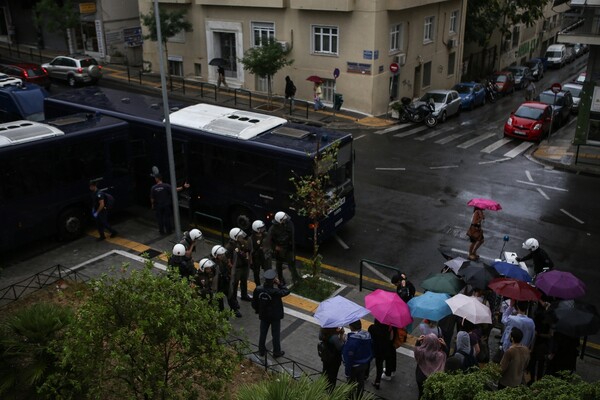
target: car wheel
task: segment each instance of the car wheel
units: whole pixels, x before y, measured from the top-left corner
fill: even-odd
[[[443,111],[440,115],[438,119],[441,123],[444,123],[446,121],[447,117],[446,111]]]
[[[70,87],[75,87],[77,82],[76,81],[73,75],[71,75],[67,77],[67,82]]]

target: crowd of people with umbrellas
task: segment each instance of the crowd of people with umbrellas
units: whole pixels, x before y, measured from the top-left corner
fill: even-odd
[[[420,398],[426,378],[436,371],[470,370],[480,364],[495,362],[500,364],[502,376],[498,384],[498,389],[531,383],[542,378],[546,374],[556,374],[561,371],[575,372],[580,338],[597,333],[600,328],[600,317],[595,307],[580,301],[586,290],[585,284],[570,272],[546,268],[532,276],[519,265],[501,261],[487,265],[473,257],[469,259],[458,257],[445,261],[440,273],[431,274],[419,285],[426,292],[415,297],[415,287],[404,274],[396,274],[391,280],[397,287],[396,292],[377,289],[365,297],[365,307],[338,295],[321,303],[314,316],[321,326],[319,352],[330,387],[335,387],[339,368],[343,362],[346,379],[357,384],[357,391],[361,393],[369,376],[370,364],[374,359],[376,370],[372,384],[378,390],[382,380],[391,381],[396,371],[396,349],[404,342],[407,332],[416,338],[414,353],[417,366],[415,372]],[[361,319],[370,313],[375,321],[366,331],[362,329]],[[500,339],[500,349],[490,348],[490,335]],[[350,326],[350,333],[344,334],[344,326]],[[527,249],[531,239],[522,244]]]

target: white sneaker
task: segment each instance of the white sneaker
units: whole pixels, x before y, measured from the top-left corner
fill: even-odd
[[[381,376],[381,379],[389,381],[391,381],[393,376],[395,375],[395,372],[392,372],[390,376],[386,375],[385,371],[387,370],[384,367],[383,372]]]

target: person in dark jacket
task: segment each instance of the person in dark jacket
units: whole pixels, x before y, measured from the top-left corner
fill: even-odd
[[[406,274],[402,273],[394,275],[391,279],[392,284],[396,285],[396,291],[399,297],[405,302],[407,302],[415,296],[416,290],[414,286],[407,278]]]
[[[529,238],[522,245],[523,249],[530,250],[529,254],[528,254],[523,257],[518,257],[515,259],[519,262],[523,261],[532,260],[534,265],[534,272],[536,275],[544,271],[551,270],[554,266],[553,262],[545,251],[541,248],[537,239],[533,238]]]
[[[393,345],[393,340],[396,333],[396,328],[390,326],[382,323],[375,319],[373,324],[367,329],[371,336],[373,345],[373,353],[375,358],[376,374],[373,386],[378,389],[380,388],[380,383],[382,378],[390,381],[395,374],[396,368],[396,351]]]
[[[295,240],[294,225],[289,215],[282,211],[280,211],[275,214],[273,223],[269,229],[268,236],[271,243],[272,253],[275,258],[278,277],[280,282],[285,283],[283,275],[283,263],[287,263],[289,269],[291,273],[293,282],[298,282],[300,278],[295,265]]]
[[[92,206],[92,214],[95,219],[99,236],[96,240],[101,241],[106,239],[104,232],[107,229],[110,233],[110,237],[113,238],[119,233],[108,223],[108,211],[110,208],[108,195],[102,191],[98,190],[97,183],[96,181],[89,181],[89,188],[91,192]]]
[[[252,233],[249,239],[251,267],[253,272],[253,276],[256,286],[260,286],[260,272],[261,270],[265,271],[271,268],[271,249],[264,222],[260,220],[257,220],[252,223]]]
[[[266,337],[270,326],[273,345],[273,357],[277,358],[282,356],[286,353],[281,350],[280,335],[280,328],[281,320],[284,316],[284,312],[282,298],[290,294],[290,290],[280,282],[274,269],[270,269],[264,272],[264,282],[263,286],[259,286],[254,290],[252,300],[252,307],[259,316],[260,322],[259,351],[259,355],[262,357],[266,355]]]
[[[290,104],[293,108],[295,93],[296,95],[296,88],[293,82],[289,76],[286,76],[285,79],[286,83],[285,88],[285,94],[284,107],[289,98]]]
[[[357,320],[349,325],[351,332],[347,334],[347,339],[342,350],[342,356],[345,367],[345,374],[347,381],[356,383],[355,395],[360,396],[364,390],[364,383],[368,376],[371,361],[373,357],[373,345],[370,333],[361,329],[362,328],[361,321]]]
[[[320,347],[320,355],[323,366],[321,373],[327,377],[329,391],[333,391],[336,385],[338,373],[342,360],[342,350],[345,340],[344,330],[341,328],[321,328],[319,333]]]

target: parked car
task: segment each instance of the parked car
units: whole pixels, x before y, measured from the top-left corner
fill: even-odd
[[[496,85],[498,89],[498,93],[502,95],[510,94],[514,93],[515,89],[515,80],[512,72],[504,70],[506,71],[502,71],[494,73],[492,77],[492,82]]]
[[[417,105],[429,102],[429,99],[433,99],[435,106],[435,110],[432,114],[441,122],[445,122],[448,117],[460,113],[461,109],[461,98],[456,90],[430,90],[423,95],[416,104]]]
[[[578,43],[573,45],[573,48],[575,55],[577,58],[583,56],[585,52],[584,47],[580,44]]]
[[[547,60],[549,67],[558,68],[562,68],[566,64],[567,60],[567,50],[565,44],[553,44],[548,47],[545,56]]]
[[[72,55],[55,57],[51,62],[42,65],[47,71],[51,78],[56,79],[65,80],[72,87],[80,83],[95,83],[102,77],[102,68],[94,58],[85,54],[74,54]]]
[[[573,103],[572,112],[574,113],[578,113],[581,92],[583,88],[583,84],[573,83],[567,83],[562,86],[562,89],[571,93],[573,99]]]
[[[512,66],[507,68],[507,72],[508,71],[512,72],[514,77],[515,83],[515,89],[523,89],[525,86],[526,77],[530,79],[533,75],[531,74],[531,70],[526,66]]]
[[[566,46],[566,63],[568,64],[573,62],[574,60],[575,62],[576,56],[574,46],[570,45],[568,46]]]
[[[582,84],[585,82],[586,78],[586,72],[581,72],[574,81],[575,83]]]
[[[474,82],[462,82],[455,85],[452,89],[457,91],[461,100],[461,108],[466,109],[473,110],[476,106],[480,105],[484,105],[486,102],[486,94],[484,86],[482,84]]]
[[[530,70],[531,74],[536,82],[543,78],[545,69],[544,64],[542,60],[538,58],[534,58],[526,62],[525,64]]]
[[[47,71],[38,64],[30,63],[18,63],[16,64],[0,64],[0,73],[19,78],[24,81],[36,84],[43,87],[48,91],[51,83]]]
[[[537,102],[523,102],[516,110],[511,113],[504,126],[504,136],[513,137],[526,140],[536,141],[540,141],[549,134],[551,123],[551,116],[552,108],[548,104]]]
[[[562,90],[556,94],[549,89],[547,89],[539,94],[535,99],[535,100],[552,106],[554,115],[554,127],[557,128],[561,126],[569,120],[572,111],[573,103],[573,99],[571,93],[568,91]]]

